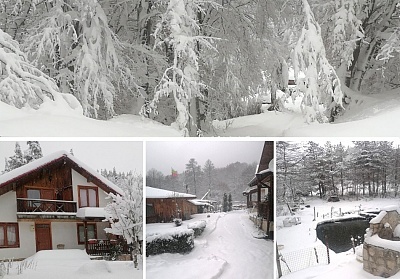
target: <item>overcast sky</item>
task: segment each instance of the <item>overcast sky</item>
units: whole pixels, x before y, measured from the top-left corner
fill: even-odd
[[[58,151],[64,150],[68,152],[72,149],[75,157],[87,165],[96,170],[104,169],[111,170],[115,167],[118,172],[127,172],[131,170],[141,174],[143,171],[143,145],[142,141],[135,142],[129,141],[44,141],[38,140],[42,149],[43,156],[45,156]],[[5,158],[14,154],[15,144],[16,141],[2,141],[0,143],[0,171],[4,170]],[[24,141],[18,141],[20,144],[23,151],[27,149],[26,140]]]
[[[196,159],[199,165],[203,167],[207,159],[211,160],[215,167],[224,167],[231,163],[240,162],[252,163],[254,162],[259,163],[262,150],[264,145],[264,141],[214,141],[168,141],[156,142],[154,141],[146,142],[146,171],[153,168],[162,172],[166,175],[171,174],[171,167],[180,173],[184,172],[186,163],[192,158]]]

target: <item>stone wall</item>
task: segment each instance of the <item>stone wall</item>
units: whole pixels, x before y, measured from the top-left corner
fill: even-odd
[[[396,274],[400,269],[400,252],[367,243],[367,239],[366,237],[363,247],[363,269],[368,272],[376,276],[387,278]],[[387,241],[392,241],[399,240],[394,238],[393,231],[400,222],[400,216],[396,209],[390,209],[385,212],[381,212],[382,218],[375,218],[371,220],[369,229],[367,233],[367,237],[371,237],[375,235],[380,236],[378,237]]]
[[[376,276],[380,276],[386,278],[387,278],[397,273],[400,269],[400,252],[395,251],[379,247],[364,243],[363,248],[363,269],[368,272]]]

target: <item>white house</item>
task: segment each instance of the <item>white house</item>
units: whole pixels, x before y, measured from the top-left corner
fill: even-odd
[[[106,206],[107,202],[105,198],[109,192],[122,195],[123,191],[98,173],[65,151],[60,151],[20,167],[0,176],[0,259],[12,258],[17,259],[29,257],[40,250],[59,249],[88,249],[88,242],[92,239],[100,239],[102,243],[108,242],[108,238],[104,230],[109,224],[103,221],[102,208]]]

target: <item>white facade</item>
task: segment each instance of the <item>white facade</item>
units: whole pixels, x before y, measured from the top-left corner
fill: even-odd
[[[0,196],[0,206],[1,204],[0,211],[0,222],[17,222],[17,215],[16,217],[17,207],[16,193],[15,191],[11,191],[1,195]]]
[[[72,179],[73,193],[73,197],[75,201],[78,201],[78,186],[89,186],[96,187],[95,183],[89,182],[88,182],[86,178],[74,170],[72,170]],[[103,190],[99,188],[98,191],[99,203],[99,207],[104,207],[108,204],[108,200],[104,199],[108,196],[107,195]]]

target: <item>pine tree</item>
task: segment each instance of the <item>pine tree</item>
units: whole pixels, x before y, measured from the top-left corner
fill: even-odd
[[[227,204],[228,202],[227,209],[228,211],[232,211],[232,197],[231,192],[228,196]]]
[[[203,171],[207,180],[207,184],[209,192],[208,196],[211,198],[212,196],[211,190],[214,178],[215,167],[211,160],[208,159],[205,163],[203,169]]]
[[[37,141],[27,141],[28,148],[24,153],[24,158],[26,163],[28,163],[40,158],[43,157],[42,150],[39,142]]]
[[[11,170],[18,168],[22,166],[26,163],[22,152],[20,144],[17,142],[16,142],[14,151],[14,155],[10,156],[8,160],[8,169]]]
[[[185,179],[187,183],[193,185],[194,190],[194,194],[197,195],[197,188],[198,184],[201,174],[201,166],[199,166],[197,161],[193,158],[192,157],[186,165]]]
[[[228,200],[227,195],[228,194],[224,193],[223,198],[223,212],[227,212],[228,210]]]

